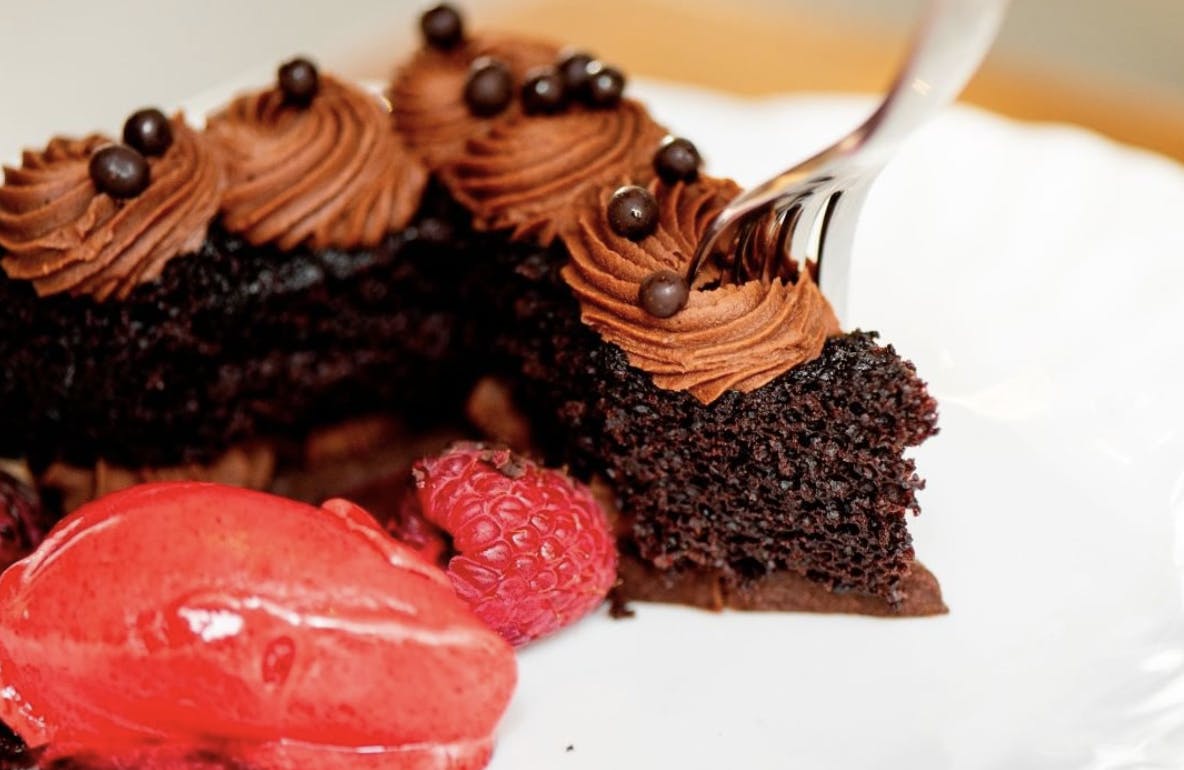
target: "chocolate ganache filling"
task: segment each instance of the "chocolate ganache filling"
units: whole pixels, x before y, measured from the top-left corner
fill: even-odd
[[[137,285],[157,279],[168,260],[201,247],[224,185],[223,167],[203,136],[190,129],[179,114],[171,120],[173,142],[162,156],[148,158],[151,182],[138,195],[121,201],[98,191],[87,168],[93,154],[113,141],[97,134],[82,139],[56,138],[41,152],[25,152],[20,168],[5,168],[5,183],[0,189],[0,246],[6,252],[0,264],[11,279],[30,280],[40,296],[68,292],[75,295],[91,295],[101,301],[110,297],[125,298]]]
[[[222,221],[228,231],[240,234],[253,244],[274,243],[286,251],[305,244],[313,248],[374,246],[391,231],[403,228],[417,211],[428,173],[390,129],[389,118],[379,97],[328,76],[321,76],[317,93],[307,105],[291,104],[280,89],[270,89],[242,96],[210,118],[206,133],[224,157],[229,181],[221,203]]]

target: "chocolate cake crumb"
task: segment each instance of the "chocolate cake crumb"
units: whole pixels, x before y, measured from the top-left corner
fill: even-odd
[[[0,770],[28,770],[36,766],[39,758],[38,753],[30,750],[21,738],[2,722],[0,722]]]
[[[615,586],[610,592],[608,596],[610,617],[617,620],[624,619],[630,619],[636,616],[636,611],[629,606],[628,602],[628,598],[621,589],[621,586]]]

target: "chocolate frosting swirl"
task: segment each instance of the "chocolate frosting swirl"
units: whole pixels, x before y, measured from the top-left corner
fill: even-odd
[[[494,122],[521,111],[516,99],[504,113],[488,118],[478,118],[471,114],[464,100],[463,93],[471,64],[477,58],[487,56],[497,59],[509,68],[516,82],[521,83],[530,69],[556,63],[560,49],[552,44],[524,39],[492,36],[472,39],[453,49],[444,51],[425,46],[406,64],[399,69],[389,92],[395,127],[411,147],[433,171],[455,158],[469,138],[481,134]]]
[[[542,117],[515,115],[493,125],[485,135],[469,139],[460,155],[441,171],[441,178],[454,196],[473,213],[475,225],[483,229],[510,229],[514,238],[530,238],[546,245],[573,225],[578,213],[598,205],[598,192],[653,177],[652,157],[668,132],[654,121],[640,104],[627,100],[614,109],[598,110],[573,106],[557,116]]]
[[[379,98],[361,89],[322,74],[318,93],[307,108],[287,104],[278,88],[244,95],[210,118],[206,131],[225,159],[229,181],[221,206],[224,226],[254,244],[273,243],[286,250],[303,244],[316,248],[352,248],[376,245],[389,231],[403,228],[417,211],[428,172],[390,129],[389,118]]]
[[[0,263],[9,278],[31,280],[39,296],[61,293],[89,294],[101,301],[113,296],[124,299],[138,284],[155,280],[171,258],[199,249],[217,208],[224,181],[222,166],[202,136],[188,127],[180,114],[171,119],[173,143],[162,156],[148,158],[152,181],[139,196],[120,201],[97,191],[89,175],[88,164],[92,153],[113,141],[97,134],[81,139],[55,138],[42,152],[26,151],[20,168],[5,168],[5,183],[0,189],[0,245],[6,252]]]
[[[793,284],[779,277],[720,284],[720,269],[713,265],[700,272],[685,309],[665,320],[648,315],[638,304],[638,289],[644,278],[660,268],[685,272],[698,242],[711,220],[739,190],[731,181],[702,177],[696,183],[667,186],[655,181],[650,186],[660,205],[659,226],[654,234],[635,243],[612,232],[604,213],[611,189],[603,191],[598,207],[582,209],[575,229],[563,237],[572,257],[561,273],[582,306],[582,321],[625,352],[631,365],[650,373],[658,388],[689,391],[702,403],[710,403],[728,390],[753,391],[794,367],[818,356],[827,337],[838,332],[838,320],[807,270]]]

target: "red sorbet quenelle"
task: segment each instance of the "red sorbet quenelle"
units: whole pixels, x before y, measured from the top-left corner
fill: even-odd
[[[161,483],[131,488],[85,506],[59,524],[36,553],[0,575],[0,716],[32,747],[46,747],[42,760],[93,753],[117,764],[187,768],[199,757],[224,756],[261,769],[474,770],[489,762],[493,731],[511,697],[517,673],[511,646],[481,623],[454,593],[447,575],[389,537],[365,511],[349,502],[333,499],[319,508],[269,495],[215,484]]]

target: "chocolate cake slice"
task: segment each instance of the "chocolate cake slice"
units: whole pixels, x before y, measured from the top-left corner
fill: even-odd
[[[472,86],[498,74],[513,79],[524,57],[538,57],[542,45],[476,38],[448,48],[426,47],[398,71],[390,90],[395,128],[472,218],[475,231],[503,236],[512,249],[494,247],[476,270],[488,271],[487,328],[495,330],[496,373],[530,426],[533,450],[604,486],[618,516],[623,565],[618,598],[674,601],[710,607],[855,612],[886,615],[921,615],[945,612],[936,580],[916,562],[906,522],[922,483],[905,451],[936,433],[936,405],[911,366],[869,332],[842,333],[809,268],[773,257],[773,245],[750,237],[688,277],[689,260],[711,220],[739,190],[732,182],[702,174],[693,143],[670,136],[639,104],[621,97],[622,76],[586,54],[567,52],[521,76],[521,95],[492,106],[474,95]],[[536,93],[553,83],[562,83],[566,103],[539,105]]]
[[[747,237],[688,275],[688,261],[711,218],[739,191],[735,183],[704,174],[693,143],[670,137],[641,104],[623,97],[624,75],[590,56],[511,36],[430,38],[396,73],[387,110],[376,96],[296,60],[282,67],[275,86],[240,96],[211,116],[203,132],[149,110],[129,119],[123,146],[99,136],[53,142],[6,173],[0,199],[0,456],[20,459],[34,472],[49,509],[61,513],[94,495],[148,478],[196,476],[314,496],[340,492],[322,466],[310,484],[310,438],[368,417],[454,435],[470,393],[482,382],[498,381],[529,428],[530,450],[602,487],[617,516],[623,565],[619,597],[755,609],[800,609],[908,616],[944,611],[936,581],[915,561],[906,521],[922,483],[905,451],[936,432],[936,407],[910,365],[870,333],[842,332],[809,267],[774,257],[772,245]],[[344,443],[369,453],[393,436],[362,429]],[[341,487],[358,485],[359,472],[341,472]]]

